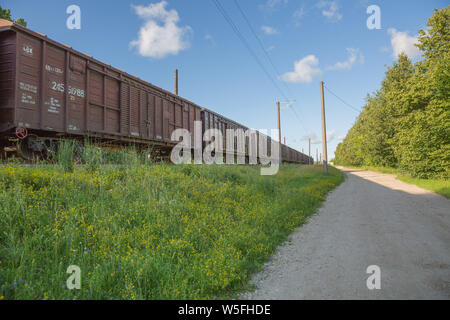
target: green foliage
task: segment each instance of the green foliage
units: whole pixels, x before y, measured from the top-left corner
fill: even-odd
[[[403,54],[399,55],[398,59],[387,71],[380,90],[367,98],[367,103],[358,119],[345,138],[337,147],[335,163],[345,165],[368,166],[381,166],[398,168],[414,177],[448,179],[450,174],[450,6],[434,13],[428,21],[426,31],[419,30],[419,42],[417,46],[423,51],[423,59],[414,64]]]
[[[450,181],[448,180],[428,179],[424,179],[412,178],[408,176],[401,176],[401,175],[396,178],[407,183],[413,184],[425,189],[430,190],[443,196],[447,198],[448,199],[450,199]]]
[[[75,151],[76,147],[75,148],[75,143],[71,141],[63,141],[59,143],[59,144],[56,151],[55,152],[55,156],[54,156],[56,163],[60,165],[66,172],[73,172],[74,168]]]
[[[17,20],[12,19],[10,9],[2,9],[1,5],[0,7],[0,19],[3,19],[11,21],[21,25],[25,27],[27,26],[27,22],[22,18],[15,19]]]
[[[259,269],[262,264],[296,227],[302,224],[317,210],[327,193],[343,181],[343,174],[331,167],[328,175],[323,175],[321,166],[284,165],[276,176],[261,176],[258,166],[226,166],[186,165],[176,166],[162,163],[137,166],[105,166],[92,172],[88,164],[75,166],[72,172],[64,172],[57,166],[30,167],[15,165],[0,166],[0,298],[9,299],[203,299],[229,296],[246,285],[249,275]],[[63,286],[69,276],[66,272],[68,265],[78,265],[82,270],[81,290],[69,290]]]
[[[128,146],[113,150],[101,147],[95,144],[95,142],[87,140],[82,143],[75,140],[60,140],[54,147],[46,161],[43,161],[44,164],[57,164],[67,172],[73,172],[75,165],[83,165],[88,171],[93,172],[100,169],[105,166],[118,165],[128,167],[134,167],[146,164],[152,164],[152,159],[147,155],[156,155],[157,153],[150,150],[144,152]]]

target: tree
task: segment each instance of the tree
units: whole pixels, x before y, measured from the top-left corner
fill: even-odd
[[[441,10],[436,10],[427,23],[428,30],[419,30],[418,47],[422,50],[425,58],[416,64],[417,72],[408,84],[408,90],[403,94],[404,100],[408,108],[408,112],[398,123],[400,133],[396,139],[396,152],[399,157],[399,165],[414,176],[426,178],[437,177],[446,179],[450,178],[450,36],[450,6]]]
[[[8,20],[15,23],[19,24],[25,27],[27,26],[27,22],[22,18],[17,18],[19,19],[15,20],[12,19],[10,9],[3,9],[0,5],[0,18],[3,19]]]
[[[367,102],[356,122],[336,151],[336,163],[352,165],[368,165],[397,167],[416,177],[425,178],[439,178],[448,179],[450,175],[450,6],[441,10],[436,10],[427,23],[427,31],[419,30],[418,47],[423,53],[423,59],[413,65],[406,55],[401,54],[391,67],[387,70],[379,91],[367,98]]]
[[[428,29],[424,30],[420,29],[418,32],[419,34],[417,47],[423,51],[426,58],[432,60],[436,58],[438,59],[441,55],[449,52],[450,46],[450,6],[441,10],[435,10],[433,16],[428,20],[427,25]]]

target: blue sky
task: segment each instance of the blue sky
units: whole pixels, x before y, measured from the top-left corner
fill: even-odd
[[[180,73],[179,95],[250,127],[271,129],[276,127],[276,101],[295,100],[294,110],[283,109],[281,114],[282,134],[291,147],[307,152],[307,136],[313,138],[312,155],[322,146],[317,142],[321,139],[320,80],[324,81],[326,86],[352,106],[359,109],[364,105],[366,95],[378,89],[387,65],[391,65],[397,52],[405,51],[411,58],[418,59],[419,53],[413,46],[418,29],[424,28],[435,7],[441,9],[449,4],[443,0],[414,1],[400,0],[354,0],[305,1],[297,0],[237,0],[269,56],[279,74],[273,68],[233,0],[218,0],[273,80],[271,81],[217,9],[212,0],[169,0],[162,2],[157,0],[87,1],[43,0],[39,1],[3,0],[1,6],[12,10],[13,17],[23,17],[28,23],[28,27],[79,50],[168,90],[173,90],[173,69],[178,68]],[[336,146],[354,122],[358,113],[325,91],[329,143],[328,148],[329,159],[333,157]],[[66,8],[73,3],[81,8],[81,30],[68,30]],[[369,5],[378,5],[381,11],[381,29],[369,30],[365,23],[370,15],[365,12]]]

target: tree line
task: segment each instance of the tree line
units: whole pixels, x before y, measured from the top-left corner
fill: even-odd
[[[11,13],[10,9],[3,9],[0,5],[0,19],[4,19],[21,25],[25,27],[27,27],[27,23],[23,18],[19,18],[15,20],[11,17]]]
[[[448,179],[450,171],[450,19],[450,6],[439,10],[435,10],[433,16],[428,19],[426,30],[419,30],[417,47],[422,51],[422,58],[414,64],[405,54],[400,54],[392,66],[388,67],[380,89],[367,97],[363,110],[343,141],[337,147],[334,164],[357,166],[379,166],[396,168],[414,177]]]

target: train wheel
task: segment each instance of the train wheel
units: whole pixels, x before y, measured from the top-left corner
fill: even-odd
[[[38,136],[34,135],[28,135],[26,138],[18,140],[16,146],[16,151],[19,156],[24,159],[28,161],[33,161],[37,159],[43,159],[47,152],[47,148],[44,141],[39,138]]]

